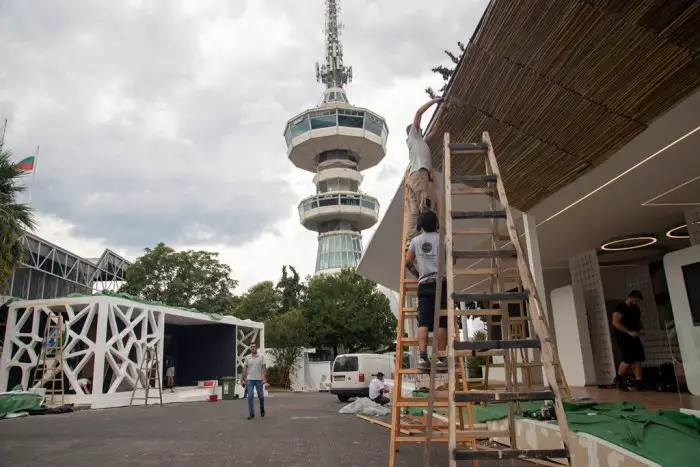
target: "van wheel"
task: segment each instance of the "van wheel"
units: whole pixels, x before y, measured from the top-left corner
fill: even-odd
[[[338,398],[340,402],[347,402],[350,398],[349,396],[341,395],[337,395]]]

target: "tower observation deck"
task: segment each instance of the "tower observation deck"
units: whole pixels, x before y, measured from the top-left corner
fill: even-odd
[[[316,187],[316,193],[301,200],[298,206],[300,221],[304,227],[318,233],[318,248],[315,272],[334,272],[343,268],[356,267],[362,254],[362,240],[361,231],[370,228],[378,222],[379,204],[376,198],[360,191],[359,187],[363,179],[361,171],[376,166],[385,156],[388,131],[384,118],[367,109],[353,106],[349,103],[344,86],[352,80],[352,67],[344,66],[340,33],[342,26],[338,19],[340,11],[339,1],[325,0],[326,14],[325,34],[326,38],[326,50],[325,63],[316,65],[316,80],[326,85],[322,101],[317,107],[305,110],[288,121],[284,132],[289,160],[297,167],[314,173],[313,182]]]

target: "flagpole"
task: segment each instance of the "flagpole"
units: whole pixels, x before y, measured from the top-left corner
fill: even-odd
[[[32,180],[29,192],[29,197],[28,202],[27,204],[31,205],[32,199],[33,189],[34,191],[35,178],[38,165],[39,147],[39,145],[37,145],[34,161],[34,166],[32,172]]]
[[[2,135],[0,139],[0,148],[1,150],[4,145],[5,137],[7,126],[8,121],[6,118],[4,121],[3,131],[2,129]]]

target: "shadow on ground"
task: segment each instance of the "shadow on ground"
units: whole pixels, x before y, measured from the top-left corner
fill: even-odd
[[[72,467],[157,466],[354,467],[387,467],[389,436],[387,429],[371,424],[352,415],[339,415],[338,410],[344,405],[328,394],[282,394],[267,399],[267,417],[248,421],[246,403],[240,400],[166,405],[162,407],[137,407],[30,417],[0,421],[0,465],[18,467],[45,465],[68,465]],[[422,445],[402,445],[395,467],[422,467]],[[447,466],[446,447],[434,447],[432,466]],[[496,462],[481,462],[481,467],[492,467],[512,464]]]

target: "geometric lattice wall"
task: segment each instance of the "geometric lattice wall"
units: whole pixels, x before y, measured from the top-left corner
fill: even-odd
[[[43,386],[44,381],[33,381],[34,369],[39,362],[45,324],[50,313],[63,315],[65,333],[63,357],[67,392],[79,395],[84,395],[79,379],[88,379],[92,388],[92,394],[108,394],[133,390],[145,343],[156,348],[162,361],[162,338],[164,326],[164,312],[139,303],[102,297],[84,297],[53,300],[49,304],[23,307],[11,307],[8,316],[5,345],[0,363],[0,390],[6,387],[12,373],[20,372],[20,382],[23,388]],[[50,356],[46,364],[51,369],[53,363]],[[50,371],[45,375],[44,380],[52,376]]]
[[[696,207],[685,212],[686,222],[689,234],[689,238],[691,246],[700,244],[700,207]]]
[[[0,392],[9,389],[8,384],[21,384],[24,388],[41,386],[41,381],[33,382],[34,369],[39,362],[45,324],[50,313],[62,315],[66,331],[64,341],[64,369],[66,393],[78,402],[95,402],[94,396],[111,395],[132,391],[137,380],[139,365],[146,347],[154,347],[157,351],[163,375],[163,351],[166,319],[183,325],[216,324],[236,326],[236,347],[237,361],[241,363],[250,352],[250,345],[254,342],[264,349],[264,324],[230,317],[212,318],[203,314],[157,305],[152,305],[104,295],[12,302],[9,310],[2,355],[0,359]],[[80,383],[81,378],[88,380],[92,395],[85,394]],[[49,356],[48,367],[52,364]]]
[[[579,289],[584,299],[595,366],[596,384],[609,384],[613,382],[616,372],[614,364],[611,339],[609,329],[608,319],[599,265],[596,250],[591,250],[569,261],[569,265],[573,287]]]

